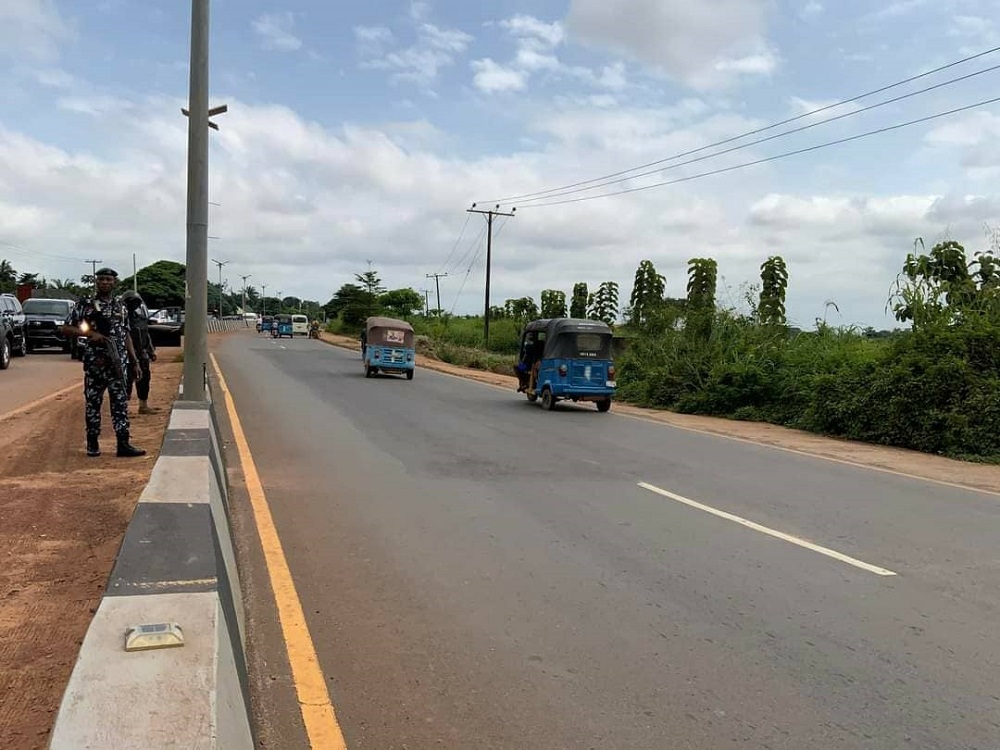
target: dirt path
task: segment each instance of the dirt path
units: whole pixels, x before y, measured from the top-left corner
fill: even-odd
[[[715,434],[759,444],[765,444],[783,449],[956,485],[1000,493],[1000,467],[960,461],[919,452],[838,439],[764,423],[736,421],[713,417],[683,414],[616,403],[612,409],[617,413],[668,424],[680,428]],[[517,392],[517,377],[459,367],[417,355],[417,366],[511,390],[513,398],[524,398]],[[324,333],[321,337],[328,343],[358,351],[359,345],[357,339]]]
[[[183,367],[174,361],[177,351],[164,349],[154,367],[151,404],[159,409],[158,415],[134,417],[135,401],[131,403],[133,443],[150,451],[146,457],[126,461],[114,457],[114,439],[105,405],[102,457],[89,460],[84,453],[83,400],[79,390],[0,422],[0,620],[0,748],[27,750],[46,747],[50,727],[87,628],[98,604],[131,513],[155,463]]]

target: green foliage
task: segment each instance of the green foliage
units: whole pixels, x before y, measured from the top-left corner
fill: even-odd
[[[4,259],[0,259],[0,292],[12,292],[16,289],[17,277],[17,272],[8,260]]]
[[[186,268],[183,264],[167,260],[161,260],[139,270],[136,276],[138,290],[149,308],[154,309],[166,307],[183,307],[185,303],[185,288]],[[118,288],[122,290],[132,288],[133,280],[131,276],[120,280]],[[209,298],[209,306],[218,306],[218,286],[214,284],[213,293]],[[80,282],[89,289],[93,287],[84,280],[89,277],[83,277]]]
[[[543,290],[541,294],[541,318],[565,318],[567,314],[566,295],[561,290]]]
[[[574,284],[570,308],[570,318],[583,319],[587,318],[588,307],[590,298],[587,284],[583,282]]]
[[[385,292],[379,298],[379,303],[382,308],[393,317],[406,319],[424,308],[424,299],[418,292],[411,288],[403,288]]]
[[[658,273],[650,260],[642,260],[636,271],[629,305],[628,316],[629,320],[640,326],[645,326],[656,313],[662,304],[665,291],[665,277]]]
[[[693,334],[699,337],[705,337],[709,335],[714,317],[718,270],[716,260],[708,258],[693,258],[688,261],[688,275],[686,309],[686,324]]]
[[[619,310],[619,288],[617,282],[607,281],[602,283],[592,298],[589,310],[589,317],[594,320],[600,320],[610,325],[617,321]]]
[[[516,299],[509,299],[505,301],[505,317],[524,323],[539,317],[539,310],[534,300],[530,297],[524,297]]]
[[[340,317],[349,329],[358,329],[372,312],[374,306],[371,299],[371,295],[366,289],[354,284],[344,284],[324,307],[329,317]]]
[[[761,266],[761,279],[762,283],[758,309],[761,324],[773,326],[783,326],[785,322],[785,297],[788,280],[788,274],[785,262],[780,256],[771,256]]]

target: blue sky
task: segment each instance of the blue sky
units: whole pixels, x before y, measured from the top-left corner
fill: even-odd
[[[475,4],[442,0],[354,2],[215,0],[212,4],[212,101],[231,105],[212,138],[212,256],[229,260],[228,277],[252,273],[251,284],[323,301],[371,260],[389,286],[425,287],[425,274],[441,270],[444,307],[474,313],[481,304],[483,265],[478,218],[463,213],[470,202],[542,190],[600,176],[712,143],[1000,45],[999,0],[703,0],[569,0]],[[531,208],[527,201],[496,238],[494,300],[616,279],[627,298],[637,261],[649,257],[667,277],[669,294],[683,295],[686,259],[705,255],[719,260],[723,302],[736,302],[766,256],[781,253],[790,265],[789,315],[807,327],[833,299],[842,312],[835,322],[887,325],[884,299],[914,237],[955,237],[972,251],[985,249],[984,226],[999,222],[1000,105],[993,105],[891,134],[678,185],[561,206]],[[124,266],[167,258],[183,260],[186,122],[178,113],[186,98],[190,3],[161,0],[3,0],[0,13],[0,251],[19,268],[61,278],[77,276],[91,256]],[[879,109],[626,184],[631,187],[749,161],[958,107],[996,95],[999,70]],[[999,64],[999,52],[869,100],[865,104]]]

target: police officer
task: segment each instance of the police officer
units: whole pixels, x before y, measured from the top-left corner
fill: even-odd
[[[143,299],[136,291],[128,290],[121,295],[121,300],[125,305],[128,316],[129,332],[141,371],[141,377],[134,377],[134,367],[128,379],[128,400],[131,398],[134,385],[139,403],[138,412],[141,415],[156,413],[156,409],[148,405],[151,378],[150,363],[156,360],[155,348],[150,337],[147,318],[143,313]]]
[[[102,268],[96,272],[96,295],[92,298],[82,298],[71,314],[63,333],[69,336],[84,336],[89,340],[83,352],[86,436],[87,440],[87,456],[100,456],[101,409],[105,389],[109,396],[113,427],[117,437],[117,456],[122,457],[145,456],[145,451],[130,445],[127,393],[128,367],[132,367],[137,378],[141,376],[141,368],[129,334],[126,308],[121,299],[114,296],[113,291],[118,275],[112,268]]]

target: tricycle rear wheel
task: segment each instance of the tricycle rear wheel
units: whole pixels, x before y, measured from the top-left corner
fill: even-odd
[[[543,409],[551,411],[555,406],[556,400],[550,388],[546,388],[541,395],[542,400],[541,404]]]
[[[407,380],[413,380],[414,376],[414,370],[409,370],[406,372],[406,376]]]
[[[612,400],[610,399],[600,401],[596,402],[597,410],[602,413],[608,412],[611,408]]]

